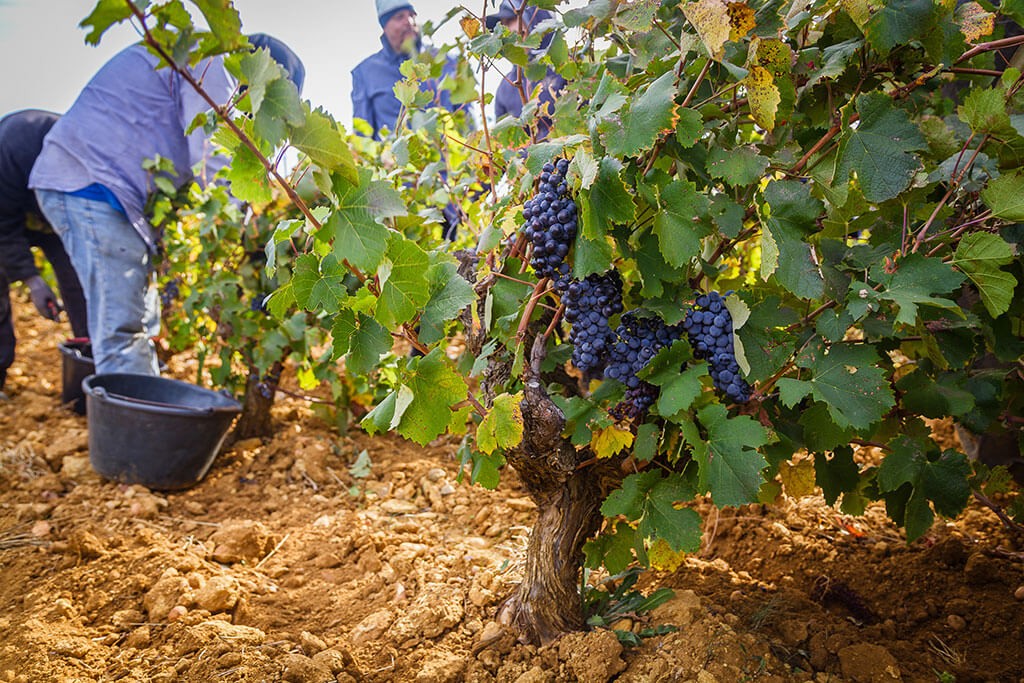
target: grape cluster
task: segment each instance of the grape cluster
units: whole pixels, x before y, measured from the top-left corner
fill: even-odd
[[[683,326],[686,331],[695,356],[707,360],[715,386],[735,402],[745,402],[749,400],[751,391],[749,384],[742,378],[735,356],[732,319],[722,296],[717,292],[712,291],[697,297],[694,307],[687,313]]]
[[[166,308],[170,307],[179,296],[181,291],[179,289],[180,281],[177,277],[167,282],[160,293],[160,298],[162,306]]]
[[[266,306],[268,295],[264,294],[260,294],[250,299],[250,310],[253,312],[268,314],[269,312]]]
[[[623,310],[622,297],[622,281],[616,269],[603,274],[592,274],[581,280],[571,280],[564,285],[563,302],[565,306],[565,320],[571,324],[570,340],[573,345],[573,364],[586,375],[597,375],[604,368],[613,338],[608,319]]]
[[[525,203],[523,213],[526,222],[522,234],[532,243],[531,265],[539,278],[560,279],[563,286],[567,284],[569,269],[565,259],[577,234],[577,205],[569,195],[566,174],[569,164],[568,159],[559,159],[555,164],[548,163],[543,166],[537,194]]]
[[[624,399],[613,411],[613,416],[635,418],[645,413],[657,398],[658,392],[656,387],[640,379],[637,375],[662,348],[670,344],[681,336],[682,332],[679,326],[669,326],[657,317],[642,318],[631,312],[624,315],[615,331],[615,342],[610,351],[608,364],[605,370],[605,376],[622,382],[627,388]]]

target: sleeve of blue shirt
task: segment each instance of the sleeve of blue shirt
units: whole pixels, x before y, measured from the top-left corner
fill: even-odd
[[[352,73],[352,89],[351,96],[353,108],[353,117],[364,120],[369,123],[372,130],[377,131],[378,125],[373,110],[364,78],[360,70],[354,70]]]

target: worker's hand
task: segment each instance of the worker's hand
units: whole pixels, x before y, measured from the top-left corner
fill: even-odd
[[[55,321],[59,319],[59,313],[63,310],[54,293],[41,276],[36,275],[26,279],[24,282],[29,288],[32,301],[38,312],[45,318]]]

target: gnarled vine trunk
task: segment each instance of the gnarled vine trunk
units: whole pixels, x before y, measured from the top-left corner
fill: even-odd
[[[598,476],[592,467],[580,469],[581,455],[562,434],[566,418],[545,393],[538,371],[542,350],[535,345],[532,362],[526,370],[526,385],[522,407],[524,423],[524,439],[519,448],[509,455],[509,462],[518,472],[528,493],[538,506],[538,516],[529,541],[523,581],[500,607],[498,621],[518,633],[522,640],[540,644],[548,643],[563,633],[583,628],[585,621],[579,589],[579,574],[583,559],[582,544],[597,530],[601,519],[599,512],[601,500]]]
[[[282,362],[276,362],[263,379],[251,375],[247,381],[242,411],[233,431],[233,437],[237,439],[244,439],[271,436],[273,432],[271,411],[274,401],[274,395],[283,366]],[[270,393],[268,398],[264,393]]]

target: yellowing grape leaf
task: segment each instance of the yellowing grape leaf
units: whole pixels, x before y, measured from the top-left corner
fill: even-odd
[[[792,497],[797,498],[804,496],[813,495],[815,490],[816,474],[813,461],[809,459],[803,459],[794,464],[789,462],[781,462],[779,470],[780,478],[787,494]]]
[[[652,545],[648,550],[648,558],[651,568],[660,571],[674,572],[680,567],[684,560],[687,553],[682,551],[678,552],[674,551],[666,540],[659,538]]]
[[[790,73],[793,67],[792,49],[785,43],[777,39],[764,39],[754,38],[751,44],[750,53],[757,64],[765,68],[776,78]]]
[[[862,32],[867,22],[871,15],[872,3],[868,0],[841,0],[841,4],[843,8]]]
[[[467,15],[460,19],[460,25],[465,34],[471,39],[475,38],[481,31],[481,23],[477,18]]]
[[[699,0],[687,3],[683,7],[683,13],[694,27],[712,58],[720,61],[723,55],[723,48],[726,41],[730,39],[731,27],[728,8],[723,0]]]
[[[961,30],[967,41],[972,43],[977,41],[983,37],[991,35],[994,29],[995,15],[987,11],[977,2],[967,2],[957,8],[956,15]]]
[[[747,91],[751,115],[757,125],[769,131],[774,128],[776,115],[781,99],[781,95],[772,75],[768,70],[759,65],[753,65],[743,83]]]
[[[608,458],[631,446],[634,440],[634,436],[631,431],[621,428],[616,425],[612,425],[606,428],[594,430],[591,441],[591,447],[598,458]]]
[[[513,395],[501,394],[495,398],[490,410],[481,422],[477,431],[477,443],[481,451],[489,455],[498,449],[506,450],[514,447],[522,441],[524,427],[521,407],[522,392]]]
[[[729,19],[729,39],[735,42],[740,40],[744,37],[756,26],[754,10],[748,6],[745,2],[729,2],[727,5],[727,12]]]

